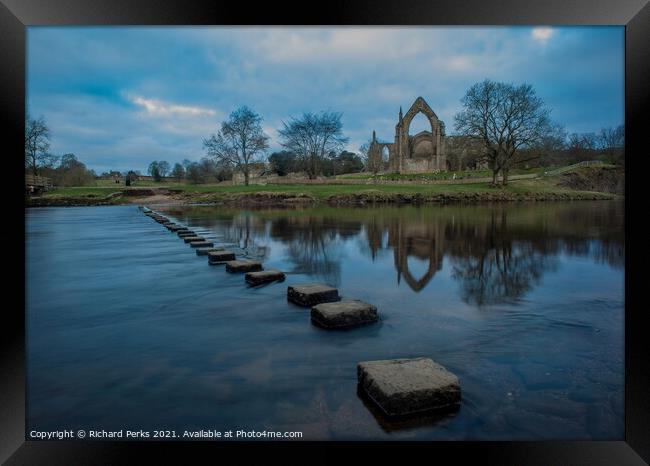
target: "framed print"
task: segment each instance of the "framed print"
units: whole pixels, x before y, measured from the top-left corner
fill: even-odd
[[[25,247],[12,247],[8,289],[15,303],[5,308],[1,456],[7,464],[119,464],[141,455],[179,462],[192,454],[293,454],[334,459],[357,449],[378,456],[413,454],[505,464],[643,464],[650,459],[646,319],[642,304],[643,259],[631,210],[642,198],[644,116],[648,109],[648,56],[650,8],[645,2],[465,2],[328,4],[318,15],[295,8],[289,17],[276,7],[194,2],[55,2],[2,0],[2,115],[11,170],[3,185],[10,217],[2,234],[8,244],[17,225]],[[17,167],[20,144],[25,154],[22,174]]]

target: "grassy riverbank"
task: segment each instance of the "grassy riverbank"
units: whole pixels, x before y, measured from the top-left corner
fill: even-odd
[[[556,178],[540,178],[514,181],[505,187],[494,187],[487,183],[400,185],[383,184],[371,185],[261,185],[241,186],[207,185],[190,185],[178,184],[162,187],[86,187],[57,189],[38,197],[27,199],[27,206],[106,205],[137,203],[149,204],[164,203],[190,204],[195,203],[218,203],[238,205],[291,205],[307,203],[326,203],[332,205],[361,205],[369,203],[425,203],[519,201],[570,200],[589,199],[612,199],[618,196],[611,193],[572,189],[560,186]]]

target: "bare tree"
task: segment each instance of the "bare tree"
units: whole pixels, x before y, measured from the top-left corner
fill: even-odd
[[[548,166],[556,164],[563,164],[566,160],[567,136],[567,131],[563,125],[556,123],[551,125],[548,134],[545,135],[534,148],[539,154],[540,162],[540,166]]]
[[[161,178],[162,178],[166,177],[169,173],[171,168],[170,169],[170,164],[166,161],[158,161],[158,168]]]
[[[185,175],[185,169],[183,165],[179,163],[175,163],[174,167],[171,174],[179,183],[184,177]]]
[[[348,138],[344,136],[342,130],[341,113],[333,112],[321,112],[320,114],[304,113],[301,118],[292,118],[288,123],[283,122],[283,128],[278,131],[281,138],[281,143],[283,147],[298,155],[309,178],[314,179],[321,170],[321,163],[327,154],[333,151],[340,152],[348,141]]]
[[[473,85],[462,99],[463,110],[455,116],[456,129],[460,134],[480,138],[485,148],[486,156],[493,173],[493,183],[496,184],[498,173],[502,173],[504,186],[508,181],[508,174],[519,150],[536,145],[550,129],[549,112],[541,98],[537,96],[532,86],[528,84],[515,85],[506,83],[496,82],[487,79],[482,82]]]
[[[386,164],[383,160],[381,152],[376,152],[376,146],[373,146],[371,139],[370,141],[366,142],[360,146],[359,151],[361,152],[364,165],[364,170],[371,173],[376,174],[382,170]]]
[[[369,155],[370,147],[370,142],[365,142],[359,147],[359,151],[361,155],[361,159],[363,163],[364,167],[364,171],[372,171],[370,165]]]
[[[572,133],[568,136],[567,147],[567,151],[570,163],[580,162],[588,160],[592,160],[597,156],[598,136],[593,132],[586,133]]]
[[[155,182],[160,182],[162,178],[160,171],[159,163],[158,161],[154,161],[149,164],[147,172],[151,175]]]
[[[625,130],[624,125],[620,125],[614,129],[610,127],[601,129],[598,139],[598,143],[600,147],[605,153],[611,161],[623,161],[625,137]]]
[[[243,106],[230,114],[229,119],[221,124],[221,129],[217,134],[203,140],[204,147],[209,155],[219,164],[232,165],[244,173],[245,185],[249,185],[250,165],[260,160],[262,155],[268,148],[269,137],[263,132],[261,124],[263,118],[244,105]]]
[[[50,144],[50,132],[43,117],[36,119],[31,119],[28,115],[25,122],[25,161],[26,167],[30,168],[34,176],[37,176],[37,171],[39,166],[48,166],[54,164],[54,157],[48,151]]]

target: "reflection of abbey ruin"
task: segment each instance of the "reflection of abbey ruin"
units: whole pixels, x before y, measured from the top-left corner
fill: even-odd
[[[440,120],[428,104],[422,97],[418,97],[404,116],[400,106],[393,142],[385,142],[378,140],[374,130],[368,153],[369,165],[376,167],[382,166],[393,172],[404,173],[428,172],[455,169],[477,168],[486,166],[479,159],[482,152],[482,146],[471,138],[460,136],[446,136],[444,122]],[[424,115],[430,124],[430,131],[424,130],[412,136],[409,133],[412,121],[419,114]]]
[[[559,254],[581,256],[619,268],[624,266],[624,247],[622,225],[623,206],[618,204],[583,204],[549,208],[545,206],[460,206],[408,208],[386,207],[375,209],[315,209],[311,211],[272,210],[258,212],[207,208],[183,208],[174,214],[179,218],[192,218],[192,223],[213,230],[219,241],[235,245],[250,256],[263,258],[270,254],[273,242],[280,242],[284,248],[284,258],[292,265],[285,270],[290,273],[305,274],[337,286],[341,285],[341,271],[346,258],[345,250],[352,241],[370,261],[352,265],[360,272],[375,262],[385,263],[386,258],[395,270],[391,274],[398,285],[404,283],[415,292],[423,291],[442,269],[444,257],[464,301],[480,306],[508,302],[515,302],[536,286],[543,275],[557,266]],[[419,263],[415,273],[414,262],[425,262],[424,271]]]
[[[395,266],[398,274],[398,284],[403,279],[411,289],[417,292],[424,288],[441,268],[444,254],[444,225],[439,223],[433,224],[424,224],[394,223],[389,227],[388,246],[393,248]],[[409,266],[409,257],[414,257],[428,262],[427,271],[419,278],[414,277]]]

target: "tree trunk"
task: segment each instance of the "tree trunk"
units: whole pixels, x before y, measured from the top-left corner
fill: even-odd
[[[245,166],[244,168],[245,186],[248,186],[249,184],[249,171],[248,166]]]
[[[498,168],[493,168],[493,179],[492,183],[495,187],[497,184],[497,180],[498,170],[499,172]]]
[[[509,170],[508,168],[504,168],[502,171],[503,180],[502,181],[502,185],[505,186],[508,184],[508,174]]]
[[[37,175],[37,169],[36,158],[35,154],[32,154],[31,158],[32,160],[32,168],[33,176],[36,177]]]

